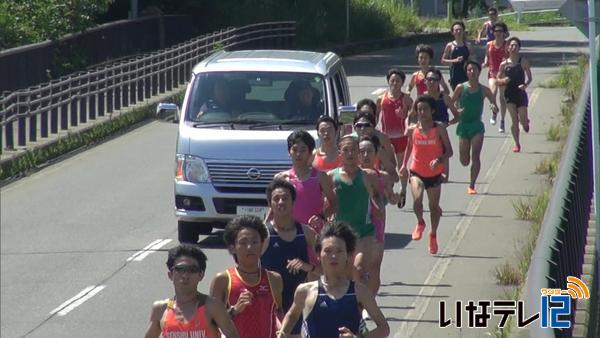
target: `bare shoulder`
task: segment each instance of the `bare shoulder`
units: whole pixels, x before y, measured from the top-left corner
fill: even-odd
[[[317,290],[318,288],[318,282],[316,281],[312,281],[310,282],[306,282],[301,284],[297,287],[296,292],[299,295],[306,295],[312,290]]]
[[[159,300],[154,302],[152,306],[151,315],[151,320],[157,321],[161,319],[165,310],[166,310],[170,299],[165,299],[163,300]]]
[[[211,311],[213,311],[217,310],[224,309],[224,304],[220,301],[214,297],[208,295],[204,295],[206,296],[205,306]]]
[[[270,279],[277,282],[282,282],[282,278],[280,274],[277,272],[269,270],[267,270],[267,273]]]

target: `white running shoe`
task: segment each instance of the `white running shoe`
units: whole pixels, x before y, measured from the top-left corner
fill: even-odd
[[[493,114],[491,118],[490,119],[490,123],[491,125],[495,125],[496,123],[496,114]]]
[[[502,120],[500,122],[499,132],[502,133],[506,132],[505,131],[505,122],[506,121]]]
[[[368,312],[364,309],[362,311],[362,319],[365,320],[365,321],[370,319]]]

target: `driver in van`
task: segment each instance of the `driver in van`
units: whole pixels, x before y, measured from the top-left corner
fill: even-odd
[[[229,84],[227,80],[220,78],[215,81],[213,88],[213,93],[212,97],[207,100],[201,107],[201,112],[221,112],[230,113],[231,111],[230,103],[231,99],[231,92]]]
[[[309,82],[305,80],[293,80],[290,84],[284,95],[287,107],[288,117],[294,119],[305,120],[303,119],[316,120],[322,113],[322,108],[319,104],[320,100],[320,94],[318,90],[311,86]]]

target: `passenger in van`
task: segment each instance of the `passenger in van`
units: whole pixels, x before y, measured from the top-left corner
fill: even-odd
[[[290,84],[284,95],[288,117],[292,119],[309,120],[316,120],[322,113],[322,107],[320,104],[320,94],[318,90],[311,86],[309,82],[305,80],[293,80]]]

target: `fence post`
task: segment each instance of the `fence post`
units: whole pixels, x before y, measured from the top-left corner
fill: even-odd
[[[138,64],[137,59],[135,60],[131,60],[129,63],[129,70],[130,78],[129,76],[130,82],[129,102],[131,105],[135,105],[137,101],[137,85],[138,79],[137,81],[138,71],[137,73]]]
[[[91,71],[87,72],[88,80],[88,88],[87,93],[88,91],[89,113],[89,120],[96,120],[97,108],[98,82],[97,77],[97,71]]]
[[[61,87],[61,109],[60,120],[61,130],[67,130],[69,123],[69,104],[68,100],[70,99],[70,77],[63,77],[59,80],[62,82]]]
[[[28,104],[28,112],[30,113],[29,120],[29,136],[28,140],[31,142],[37,141],[37,123],[38,113],[36,111],[40,105],[39,103],[40,95],[40,86],[29,87]]]
[[[70,125],[74,127],[78,126],[78,109],[79,89],[79,79],[77,75],[71,78],[70,85],[71,83],[70,92],[70,99],[71,97],[70,106]]]
[[[58,134],[58,104],[60,100],[60,90],[56,90],[60,88],[58,84],[59,81],[55,79],[50,81],[50,102],[51,106],[50,115],[50,133],[54,134]]]
[[[40,94],[41,96],[40,107],[44,107],[41,113],[40,130],[40,138],[48,138],[48,113],[50,108],[52,104],[51,89],[51,84],[49,83],[42,88]]]
[[[178,68],[177,66],[178,72],[178,85],[182,85],[185,84],[185,56],[182,56],[182,53],[185,53],[185,46],[182,43],[178,49]]]
[[[130,93],[129,89],[130,85],[130,79],[129,62],[123,62],[122,64],[121,62],[122,70],[122,107],[125,108],[129,106],[129,97]]]
[[[13,122],[8,122],[4,127],[5,132],[6,148],[8,150],[14,150],[14,131]],[[3,110],[6,109],[4,118],[5,120],[9,119],[13,115],[14,115],[16,110],[14,105],[9,111],[7,107],[11,105],[12,102],[16,101],[15,96],[16,95],[12,95],[11,100],[6,99]],[[4,90],[3,95],[7,99],[10,93],[10,92]]]
[[[113,84],[114,80],[113,75],[113,67],[107,67],[105,74],[106,78],[106,112],[109,114],[113,113],[114,108],[113,91],[114,93]]]
[[[78,95],[79,97],[79,119],[80,123],[87,123],[88,99],[89,86],[88,85],[89,79],[86,72],[79,72],[78,77],[80,78]]]
[[[165,53],[166,53],[165,60],[165,66],[164,68],[166,80],[166,91],[171,91],[173,88],[173,75],[172,77],[173,71],[172,67],[173,63],[173,51],[170,47]]]
[[[122,105],[122,93],[121,89],[122,83],[122,68],[120,62],[119,64],[115,64],[113,68],[113,74],[112,74],[114,90],[114,110],[117,111],[121,109]]]
[[[97,112],[99,117],[104,116],[106,111],[106,67],[95,68],[97,69],[95,71],[97,75],[97,89],[98,93],[97,100]]]
[[[152,86],[151,95],[154,96],[158,95],[159,87],[159,76],[158,72],[159,68],[159,57],[158,53],[152,51],[151,56],[152,54],[151,63],[151,78]]]
[[[166,65],[166,51],[162,51],[158,53],[157,58],[157,67],[156,71],[158,72],[158,90],[161,95],[165,92],[166,84]]]
[[[18,130],[17,132],[18,146],[26,146],[26,119],[23,115],[18,118]],[[21,115],[22,114],[26,114],[28,110],[28,93],[24,90],[18,92],[18,99],[17,97],[18,103],[17,114]]]
[[[144,62],[144,99],[150,98],[152,95],[152,78],[151,80],[152,70],[151,58],[149,55],[145,57]]]
[[[137,57],[136,60],[136,71],[137,85],[136,83],[137,89],[137,97],[136,101],[143,101],[144,99],[144,94],[145,90],[144,83],[144,58],[142,57]]]

